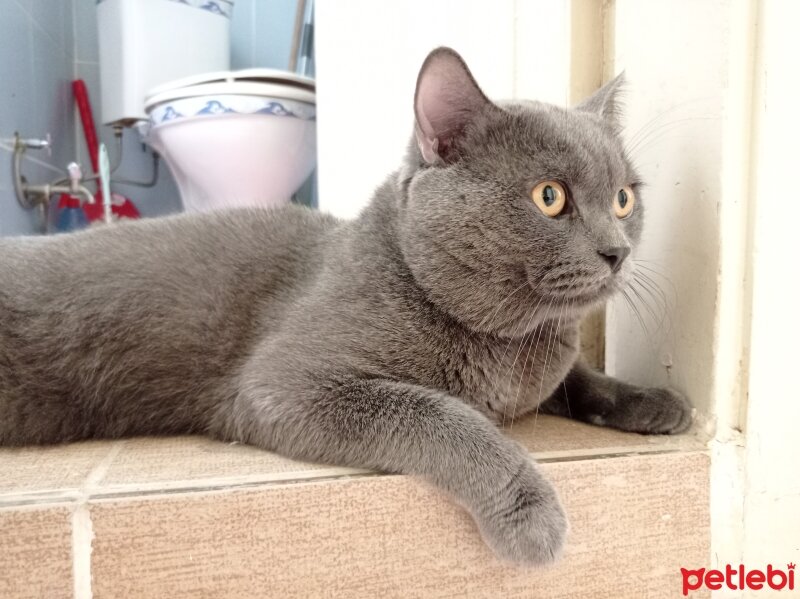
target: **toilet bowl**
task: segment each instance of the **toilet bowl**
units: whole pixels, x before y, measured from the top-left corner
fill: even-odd
[[[247,206],[279,206],[287,203],[313,170],[316,160],[316,113],[314,80],[287,72],[269,69],[248,69],[237,71],[210,73],[183,78],[156,87],[147,94],[145,108],[148,118],[144,140],[165,160],[177,184],[186,211],[199,212]]]

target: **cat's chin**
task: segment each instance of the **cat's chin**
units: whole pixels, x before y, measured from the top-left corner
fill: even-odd
[[[516,317],[506,320],[502,327],[487,329],[488,328],[479,329],[475,328],[476,332],[488,333],[505,338],[516,338],[528,334],[547,321],[559,321],[563,323],[580,320],[590,312],[603,306],[607,302],[607,297],[587,296],[583,297],[575,296],[568,298],[554,296],[537,299],[519,313]]]
[[[559,318],[560,313],[563,313],[563,317],[567,318],[580,319],[584,317],[589,313],[601,309],[614,294],[600,296],[593,294],[590,295],[574,297],[565,301],[563,310],[554,314],[550,314],[548,318]]]
[[[559,318],[559,316],[569,318],[582,318],[591,312],[597,311],[605,306],[608,301],[619,295],[620,291],[617,282],[613,281],[608,283],[603,283],[598,289],[594,289],[590,292],[560,297],[555,295],[552,299],[555,307],[550,309],[545,319]]]

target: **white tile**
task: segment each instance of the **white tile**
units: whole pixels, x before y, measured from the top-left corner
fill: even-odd
[[[33,134],[34,124],[34,115],[29,104],[32,95],[33,85],[31,74],[32,64],[31,30],[33,26],[28,13],[16,0],[0,0],[0,38],[4,48],[0,56],[0,140],[9,140],[17,130],[23,135]],[[32,215],[21,208],[15,198],[11,183],[7,174],[11,156],[8,151],[0,149],[0,164],[6,165],[0,175],[0,236],[34,232]]]
[[[73,74],[73,66],[70,56],[54,48],[47,35],[38,29],[33,28],[33,91],[29,106],[35,115],[36,129],[32,134],[38,137],[49,133],[52,138],[52,156],[42,155],[37,156],[60,168],[65,168],[67,163],[74,159],[75,149],[74,136],[75,132],[72,107],[73,101],[71,86]]]
[[[45,33],[61,52],[66,51],[66,33],[64,24],[67,19],[71,20],[71,2],[62,0],[28,0],[32,20],[35,26],[41,31]]]
[[[234,6],[231,22],[231,65],[233,69],[241,69],[253,66],[253,45],[255,29],[255,0],[239,0]]]
[[[0,0],[0,38],[4,47],[0,55],[0,121],[0,139],[9,139],[15,131],[19,131],[24,135],[30,135],[33,124],[33,116],[29,102],[33,92],[32,73],[32,24],[28,15],[15,0]]]
[[[254,53],[252,66],[282,69],[288,69],[296,9],[296,0],[262,0],[255,4],[253,49]]]

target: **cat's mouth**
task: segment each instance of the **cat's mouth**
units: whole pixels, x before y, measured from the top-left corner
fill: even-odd
[[[613,297],[620,289],[620,283],[614,275],[600,280],[577,281],[566,284],[558,284],[546,287],[540,291],[545,303],[549,301],[557,305],[563,305],[578,312],[597,307]],[[536,282],[529,282],[531,288],[536,289]]]

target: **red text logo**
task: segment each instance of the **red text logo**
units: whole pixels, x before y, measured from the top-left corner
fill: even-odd
[[[732,590],[759,590],[765,588],[776,590],[795,590],[795,563],[788,563],[785,571],[775,567],[771,564],[767,565],[766,571],[757,569],[749,570],[740,564],[737,569],[730,565],[726,565],[725,570],[703,568],[692,570],[681,568],[683,584],[682,589],[683,595],[687,596],[689,592],[703,588],[711,590],[718,590],[725,588]]]

